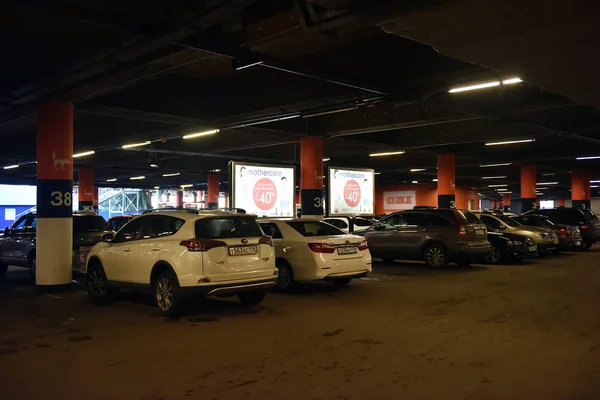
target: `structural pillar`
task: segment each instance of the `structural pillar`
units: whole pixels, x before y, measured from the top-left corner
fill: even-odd
[[[508,193],[504,193],[503,196],[503,211],[509,211],[510,209],[510,194]]]
[[[522,212],[530,211],[537,208],[536,187],[536,166],[527,164],[521,166],[521,202]]]
[[[566,203],[564,198],[559,198],[558,201],[558,207],[565,207]]]
[[[218,208],[219,190],[220,190],[219,183],[219,174],[209,174],[207,177],[207,196],[206,200],[207,204],[207,208],[211,209],[212,208]]]
[[[82,167],[78,169],[79,204],[79,210],[82,211],[97,212],[97,209],[93,206],[94,198],[93,175],[93,169],[88,167]]]
[[[180,190],[175,192],[175,207],[178,208],[182,208],[183,206],[183,190]]]
[[[542,197],[541,195],[536,195],[536,208],[539,209],[541,205],[541,201]]]
[[[589,193],[589,179],[586,174],[580,171],[573,171],[571,175],[572,181],[571,195],[572,197],[572,207],[579,209],[590,209],[591,197]]]
[[[99,189],[98,187],[94,187],[93,192],[93,205],[96,211],[97,212],[99,204]]]
[[[36,251],[28,256],[36,268],[36,285],[41,290],[52,290],[70,288],[72,280],[73,248],[72,204],[73,174],[73,106],[68,102],[48,101],[41,104],[37,110],[37,208]]]
[[[438,163],[438,169],[437,173],[438,179],[438,207],[443,208],[456,208],[455,189],[455,154],[440,154],[437,159]]]
[[[301,180],[300,184],[301,216],[314,216],[323,217],[323,137],[319,136],[307,136],[301,138],[301,147],[300,151],[301,165]]]

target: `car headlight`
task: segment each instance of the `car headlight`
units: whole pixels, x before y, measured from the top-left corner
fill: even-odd
[[[509,245],[514,246],[519,246],[523,244],[521,241],[515,241],[509,240],[508,243]]]
[[[525,240],[525,243],[528,245],[532,245],[536,243],[531,239],[532,238],[527,237]]]
[[[540,236],[542,239],[547,239],[549,235],[546,233],[541,233]]]

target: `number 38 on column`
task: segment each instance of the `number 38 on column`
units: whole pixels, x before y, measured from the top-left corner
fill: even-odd
[[[70,207],[72,204],[72,196],[71,192],[52,191],[50,195],[52,200],[50,202],[51,205],[55,207],[65,206]]]

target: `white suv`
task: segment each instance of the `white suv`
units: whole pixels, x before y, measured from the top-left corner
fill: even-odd
[[[114,236],[108,235],[89,252],[84,272],[89,294],[98,300],[105,300],[120,288],[145,290],[150,289],[161,312],[166,315],[175,315],[188,294],[212,295],[222,297],[237,295],[241,302],[247,305],[255,305],[264,299],[266,290],[276,285],[278,272],[275,266],[275,256],[271,238],[263,234],[254,216],[227,211],[164,211],[156,210],[135,218],[121,228]]]

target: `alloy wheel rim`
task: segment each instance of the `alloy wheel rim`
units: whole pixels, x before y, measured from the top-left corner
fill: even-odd
[[[157,303],[160,309],[165,311],[170,309],[172,305],[173,299],[173,292],[171,284],[167,278],[162,278],[157,284],[156,291]]]
[[[288,287],[291,279],[290,272],[288,268],[284,267],[282,267],[279,274],[280,278],[280,285],[283,289],[284,288]]]
[[[486,258],[487,258],[488,262],[494,263],[500,260],[500,252],[497,248],[492,246],[492,248],[489,254]]]
[[[442,249],[435,247],[429,249],[428,254],[428,260],[431,265],[435,266],[439,266],[443,263],[444,255]]]
[[[89,275],[89,279],[88,286],[90,291],[94,296],[101,297],[105,292],[105,284],[104,286],[105,279],[104,275],[97,269],[93,269]]]

